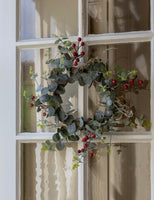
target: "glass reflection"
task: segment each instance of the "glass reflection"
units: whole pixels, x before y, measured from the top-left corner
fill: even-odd
[[[39,200],[37,199],[48,200],[52,199],[59,200],[78,200],[78,177],[77,170],[72,170],[72,161],[74,154],[73,146],[74,148],[76,144],[71,145],[69,144],[65,150],[61,152],[51,152],[47,151],[43,152],[41,149],[43,144],[39,143],[35,144],[23,144],[22,147],[22,186],[22,200]]]
[[[52,37],[52,34],[55,34],[59,36],[74,36],[78,34],[78,1],[74,0],[64,0],[66,1],[60,0],[48,0],[44,1],[40,0],[20,0],[20,39],[26,39],[43,38],[47,38]]]

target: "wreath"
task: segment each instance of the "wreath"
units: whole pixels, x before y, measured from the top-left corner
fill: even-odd
[[[85,44],[79,36],[77,43],[73,43],[66,38],[58,38],[55,43],[58,45],[59,55],[54,59],[48,59],[45,64],[49,64],[49,69],[48,73],[42,73],[41,78],[46,81],[46,86],[39,85],[37,89],[37,95],[24,91],[24,96],[32,108],[35,107],[38,112],[42,112],[43,117],[42,126],[50,126],[51,117],[54,117],[57,128],[57,132],[53,136],[53,142],[47,140],[42,148],[44,150],[55,151],[55,149],[62,151],[65,147],[65,143],[71,141],[78,141],[81,139],[83,143],[83,148],[75,150],[76,154],[74,157],[74,162],[73,169],[79,166],[79,164],[85,160],[84,158],[93,157],[93,151],[97,146],[98,139],[104,145],[108,147],[107,151],[109,154],[111,144],[106,144],[104,135],[108,135],[111,137],[119,126],[137,128],[138,125],[145,127],[150,126],[150,122],[146,121],[143,115],[138,116],[135,110],[135,107],[130,105],[125,95],[129,90],[136,93],[140,90],[145,89],[147,81],[140,80],[137,78],[137,70],[127,71],[116,65],[113,71],[109,70],[109,66],[100,59],[93,58],[84,63],[83,59],[85,52],[83,51]],[[72,84],[77,81],[81,87],[88,84],[89,88],[93,85],[99,94],[100,100],[99,104],[103,107],[103,110],[98,110],[94,113],[93,118],[86,119],[82,117],[75,118],[71,109],[67,114],[64,110],[62,105],[63,101],[61,95],[65,93],[66,84]],[[30,73],[31,79],[37,79],[38,74],[34,73],[32,67],[30,67]],[[120,153],[121,149],[117,151]]]

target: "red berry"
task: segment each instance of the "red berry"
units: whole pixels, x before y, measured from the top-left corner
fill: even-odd
[[[80,61],[78,57],[76,60],[76,62],[79,62]]]
[[[84,56],[85,54],[85,52],[81,52],[81,54],[79,55]]]
[[[142,85],[143,83],[142,79],[141,81],[140,79],[139,84]]]
[[[76,151],[79,153],[81,153],[81,150]]]
[[[89,156],[90,157],[92,158],[93,157],[93,153],[90,153]]]
[[[74,62],[74,66],[77,66],[79,64],[76,62]]]
[[[78,37],[78,41],[80,42],[81,41],[81,37]]]
[[[84,144],[84,148],[87,148],[88,144],[86,144],[88,143]]]
[[[46,116],[46,113],[45,112],[41,115]]]
[[[31,102],[30,107],[33,107],[35,105],[32,103]]]
[[[97,137],[96,136],[94,133],[90,136],[93,138]]]
[[[32,95],[31,98],[33,101],[35,98],[35,96]]]
[[[111,82],[115,85],[118,83],[116,82],[118,81],[114,80]]]
[[[130,79],[130,84],[133,85],[134,85],[134,79]]]
[[[112,75],[115,76],[115,73]]]
[[[39,108],[38,111],[39,113],[41,110],[41,108]]]
[[[75,49],[76,45],[75,42],[74,44],[73,42],[72,47],[74,47]]]
[[[127,90],[128,90],[128,85],[124,85],[124,89]]]
[[[86,44],[83,42],[81,42],[81,46],[84,46]]]
[[[88,138],[88,135],[85,135],[84,139],[85,137],[85,140],[88,140],[89,136]]]
[[[82,142],[85,142],[87,140],[84,138],[83,137]]]
[[[73,52],[73,55],[74,57],[78,55],[77,54],[76,52]]]
[[[81,152],[84,152],[84,149],[82,147]]]

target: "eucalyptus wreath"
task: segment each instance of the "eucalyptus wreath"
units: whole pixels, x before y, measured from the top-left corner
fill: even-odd
[[[46,82],[45,86],[39,85],[35,94],[31,95],[28,91],[24,91],[24,96],[31,107],[35,107],[38,112],[42,112],[43,118],[41,126],[51,126],[51,117],[54,117],[57,128],[56,132],[53,136],[53,141],[47,140],[42,148],[44,150],[55,151],[55,149],[62,151],[65,147],[65,144],[70,141],[78,141],[81,139],[83,143],[83,148],[75,150],[76,154],[74,157],[74,163],[73,168],[77,168],[84,158],[93,157],[93,150],[98,146],[96,141],[100,141],[102,144],[107,146],[107,152],[110,152],[110,144],[106,144],[105,139],[105,135],[109,136],[114,135],[118,127],[123,127],[128,126],[136,129],[138,125],[145,127],[150,125],[150,123],[144,119],[144,115],[138,115],[134,106],[130,105],[126,97],[126,93],[129,91],[137,93],[140,90],[145,89],[148,81],[139,80],[137,76],[137,70],[127,71],[116,65],[113,71],[111,71],[106,63],[104,63],[102,59],[93,58],[84,63],[83,58],[85,54],[84,49],[85,44],[80,36],[77,42],[73,43],[66,38],[58,38],[55,43],[57,45],[59,53],[56,58],[47,60],[45,63],[49,65],[49,69],[48,73],[44,73],[40,76]],[[98,110],[97,109],[92,118],[85,119],[83,116],[75,118],[73,114],[74,110],[71,110],[66,113],[63,108],[62,103],[63,103],[62,96],[65,92],[67,84],[72,84],[77,81],[81,87],[88,84],[89,88],[93,85],[99,94],[100,100],[99,105],[104,109]],[[38,74],[34,73],[32,67],[30,67],[30,78],[35,80],[38,78]],[[117,151],[120,153],[120,149]]]

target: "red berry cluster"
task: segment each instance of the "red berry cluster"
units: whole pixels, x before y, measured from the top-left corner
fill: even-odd
[[[96,138],[96,136],[93,132],[91,135],[91,136],[86,135],[82,138],[82,142],[84,142],[83,148],[82,149],[78,149],[78,151],[77,151],[79,154],[83,152],[86,152],[88,150],[88,146],[89,144],[88,140],[92,138]],[[91,153],[93,152],[89,153],[89,157],[93,158],[91,157],[93,157],[93,153]]]
[[[42,109],[47,108],[43,106],[46,106],[44,105],[41,103],[40,102],[40,106],[37,111],[40,112],[42,107]],[[32,102],[33,101],[35,101],[35,97],[36,98],[33,94],[31,97]],[[34,107],[34,103],[30,103],[29,105],[31,108]],[[46,112],[44,112],[43,111],[42,116],[46,116]]]
[[[122,87],[126,90],[128,90],[130,84],[131,85],[133,86],[137,77],[137,75],[134,79],[129,79],[127,84],[126,82],[126,84]],[[113,79],[112,81],[113,85],[117,85],[117,80]],[[142,85],[143,83],[142,79],[141,81],[140,79],[138,82],[139,85]],[[114,74],[114,76],[115,76],[115,75]]]
[[[71,54],[73,54],[73,58],[74,64],[72,65],[77,66],[78,66],[78,64],[80,61],[80,57],[82,57],[86,54],[85,53],[83,50],[79,55],[78,51],[79,53],[79,48],[83,47],[85,44],[79,36],[78,40],[78,44],[77,47],[75,43],[72,44],[73,49],[74,47],[74,52]]]

